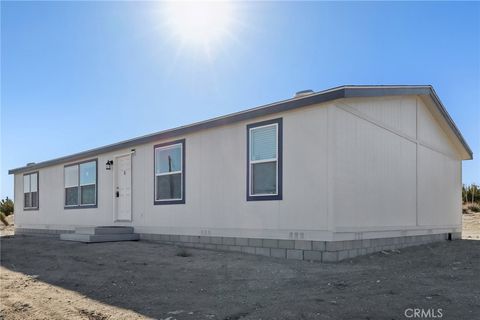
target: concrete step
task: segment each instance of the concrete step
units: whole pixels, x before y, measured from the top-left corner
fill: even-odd
[[[130,241],[139,240],[139,235],[134,233],[129,233],[107,234],[91,234],[71,233],[66,234],[60,234],[60,240],[73,241],[88,243],[103,242],[126,241]]]
[[[82,234],[94,235],[107,234],[127,234],[135,232],[133,227],[123,226],[98,226],[96,227],[78,227],[75,229],[75,233]]]

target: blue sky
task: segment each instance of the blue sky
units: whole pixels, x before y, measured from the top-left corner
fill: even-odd
[[[231,26],[230,35],[217,43],[209,55],[194,46],[182,46],[164,22],[163,3],[150,2],[1,2],[1,197],[13,195],[13,178],[7,174],[8,169],[65,155],[165,129],[291,97],[298,90],[307,89],[320,90],[344,84],[432,84],[473,150],[478,155],[480,146],[480,3],[386,3],[337,3],[292,2],[234,3],[235,23]],[[480,183],[480,161],[463,162],[463,181]]]

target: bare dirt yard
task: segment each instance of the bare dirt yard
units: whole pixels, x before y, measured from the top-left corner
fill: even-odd
[[[465,239],[469,239],[480,240],[480,213],[475,213],[471,212],[467,214],[462,214],[463,223],[462,238]]]
[[[442,319],[478,319],[480,312],[480,241],[459,240],[415,247],[395,252],[378,253],[335,264],[325,264],[192,249],[187,249],[188,257],[177,256],[179,249],[173,246],[143,241],[91,244],[68,242],[53,239],[17,236],[8,236],[1,239],[0,299],[1,311],[0,319],[164,319],[172,320],[177,319],[406,319],[404,310],[418,308],[426,310],[441,310]]]
[[[14,215],[10,215],[5,218],[9,225],[7,226],[5,226],[1,221],[0,224],[0,236],[13,235],[14,233]]]

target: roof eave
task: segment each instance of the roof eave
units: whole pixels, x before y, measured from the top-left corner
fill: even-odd
[[[435,91],[433,87],[430,86],[430,96],[437,106],[440,112],[449,125],[451,129],[461,143],[463,147],[468,155],[469,158],[463,159],[466,160],[472,160],[473,158],[473,152],[458,128],[449,114],[438,96]]]
[[[473,153],[443,105],[434,90],[432,86],[427,85],[411,86],[358,86],[350,85],[337,87],[309,95],[290,99],[277,102],[235,113],[171,129],[105,146],[58,158],[38,163],[33,165],[21,167],[9,170],[8,174],[22,173],[57,164],[75,161],[104,153],[127,148],[147,143],[164,139],[168,139],[198,131],[219,126],[286,111],[306,106],[335,100],[343,98],[388,96],[395,95],[429,95],[455,135],[461,143],[464,149],[471,159],[473,159]]]
[[[473,159],[473,153],[471,149],[458,128],[444,106],[434,89],[432,85],[422,85],[418,86],[345,86],[345,96],[348,98],[361,97],[365,97],[399,95],[410,95],[429,96],[432,100],[454,134],[461,144],[465,152],[466,157],[463,157],[463,160],[469,160]]]

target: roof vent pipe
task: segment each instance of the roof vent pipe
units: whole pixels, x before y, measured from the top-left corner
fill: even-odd
[[[30,162],[25,165],[27,166],[31,166],[35,165],[35,162]]]
[[[313,94],[314,92],[313,90],[309,89],[308,90],[304,90],[296,92],[295,96],[294,96],[295,98],[302,97]]]

